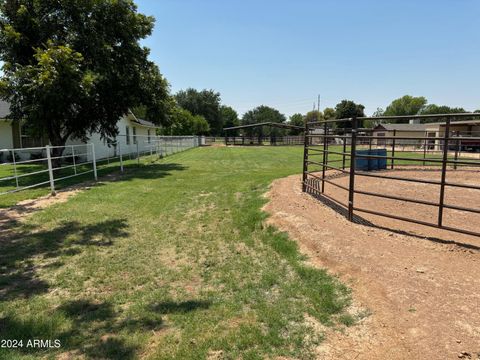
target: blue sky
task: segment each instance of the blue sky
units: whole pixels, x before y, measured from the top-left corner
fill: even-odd
[[[477,22],[480,11],[480,1],[476,0],[344,0],[160,0],[137,0],[139,11],[157,18],[154,34],[143,42],[151,49],[151,57],[158,65],[171,84],[173,92],[189,87],[213,89],[221,93],[223,103],[234,107],[240,114],[256,106],[263,104],[275,107],[287,115],[311,110],[317,94],[321,94],[321,108],[334,105],[344,98],[365,104],[367,114],[371,114],[378,106],[384,108],[394,99],[406,94],[427,97],[430,103],[463,107],[470,111],[480,108],[480,27]]]

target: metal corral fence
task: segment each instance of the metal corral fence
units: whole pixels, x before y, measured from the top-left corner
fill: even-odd
[[[123,139],[119,135],[115,141],[106,141],[100,145],[91,143],[83,144],[72,144],[61,147],[55,146],[9,149],[0,149],[0,195],[5,195],[28,189],[49,185],[52,193],[55,194],[55,184],[61,181],[91,173],[94,179],[97,180],[98,170],[107,167],[118,167],[123,173],[125,164],[140,163],[141,156],[163,157],[189,149],[200,146],[201,140],[198,136],[142,136],[138,135],[132,139]]]
[[[222,136],[223,137],[205,136],[207,137],[202,137],[204,143],[201,145],[208,145],[206,146],[215,145],[219,145],[217,144],[223,145],[224,143],[224,137]]]
[[[480,196],[480,178],[478,184],[473,184],[447,181],[447,172],[462,167],[480,168],[480,159],[476,156],[472,158],[467,155],[476,155],[480,149],[480,138],[471,132],[463,133],[451,130],[463,118],[479,118],[479,114],[443,114],[441,115],[429,115],[339,119],[307,123],[305,127],[305,138],[302,187],[304,192],[324,197],[334,203],[337,208],[345,211],[349,220],[353,221],[355,212],[370,214],[480,237],[480,232],[444,225],[444,209],[480,214],[480,208],[473,208],[445,203],[445,188],[458,188],[469,189]],[[397,201],[430,206],[437,209],[437,222],[428,222],[415,218],[409,218],[390,213],[383,212],[381,207],[369,208],[359,208],[355,202],[355,194]],[[396,122],[407,121],[412,119],[425,120],[441,119],[443,121],[435,135],[429,134],[408,134],[377,137],[373,135],[373,130],[360,127],[363,120],[368,120]],[[417,183],[435,186],[438,196],[438,201],[430,201],[386,194],[380,189],[376,191],[365,191],[357,189],[355,185],[359,177],[376,178],[389,181],[392,185],[386,185],[383,189],[406,186]],[[395,176],[386,171],[401,166],[429,166],[440,174],[440,180],[421,179]],[[340,189],[348,195],[348,202],[332,197],[326,190],[326,183]],[[348,176],[348,185],[341,185],[334,179]]]
[[[266,145],[279,146],[300,145],[304,145],[304,136],[225,136],[224,141],[226,145],[241,145],[245,146],[250,145]]]

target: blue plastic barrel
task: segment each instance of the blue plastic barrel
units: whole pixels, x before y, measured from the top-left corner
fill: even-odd
[[[357,170],[368,171],[369,169],[369,160],[368,158],[358,157],[358,155],[369,155],[369,150],[358,150],[356,151],[355,164],[355,169]]]
[[[386,158],[387,154],[387,150],[385,149],[377,149],[376,151],[376,155],[381,156],[382,156],[382,158],[378,158],[378,169],[381,170],[387,169],[387,160]]]
[[[368,166],[369,170],[377,170],[379,169],[378,158],[369,158],[368,161]],[[375,149],[371,149],[369,152],[370,156],[371,155],[377,156],[377,150]]]

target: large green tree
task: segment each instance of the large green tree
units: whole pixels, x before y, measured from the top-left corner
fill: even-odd
[[[328,107],[326,108],[325,108],[323,112],[323,116],[325,120],[335,119],[336,115],[335,109]]]
[[[261,105],[249,111],[244,114],[241,121],[242,125],[256,124],[258,123],[269,122],[284,123],[286,119],[285,115],[281,113],[276,109],[263,105]],[[249,136],[266,135],[281,135],[285,133],[284,129],[270,128],[265,128],[261,127],[259,128],[251,128],[245,130],[245,134]]]
[[[464,108],[458,107],[450,107],[445,105],[439,106],[435,104],[431,104],[424,106],[419,112],[419,114],[426,115],[445,114],[464,113],[466,112]],[[432,118],[424,119],[423,122],[426,123],[432,122],[445,121],[446,119],[442,117],[435,117],[437,118]],[[460,120],[462,119],[458,119],[456,120]]]
[[[305,124],[305,116],[299,113],[297,113],[290,116],[288,123],[290,125],[298,126],[304,128]],[[290,135],[298,135],[302,133],[302,129],[290,129],[289,132]]]
[[[192,115],[189,111],[179,107],[174,107],[171,111],[170,120],[171,124],[169,126],[162,129],[162,133],[165,135],[203,135],[207,134],[210,130],[209,124],[203,116],[199,115]]]
[[[364,106],[360,104],[356,104],[356,103],[350,100],[343,100],[335,106],[335,119],[343,119],[355,117],[365,117],[364,110]],[[352,126],[351,121],[343,121],[345,122],[340,122],[336,124],[337,127],[342,128],[347,128]],[[363,125],[360,123],[356,124],[360,127]]]
[[[306,114],[306,118],[307,122],[315,122],[324,120],[324,117],[322,112],[321,111],[313,110]]]
[[[383,115],[388,116],[397,116],[414,115],[418,114],[427,103],[427,99],[424,97],[415,97],[408,95],[403,96],[403,97],[393,100],[391,104],[387,106],[383,114]]]
[[[69,1],[37,0],[0,0],[0,58],[3,62],[3,75],[0,81],[0,95],[11,104],[11,116],[14,121],[24,120],[37,134],[47,134],[52,145],[63,146],[69,137],[85,140],[93,132],[98,132],[105,138],[114,136],[118,133],[117,120],[133,106],[145,105],[147,118],[158,123],[166,121],[168,85],[155,64],[148,60],[149,50],[138,43],[152,33],[154,19],[137,12],[137,8],[133,1],[93,0]]]
[[[439,106],[435,104],[431,104],[424,106],[419,112],[419,114],[447,114],[460,113],[464,113],[466,112],[464,108],[458,107],[450,107],[445,105],[441,106]]]
[[[231,107],[230,106],[222,105],[220,109],[223,127],[234,127],[239,125],[240,121],[238,117],[238,113]],[[231,130],[227,133],[232,136],[236,136],[238,134],[238,130]]]
[[[210,128],[210,134],[216,136],[222,135],[223,129],[223,124],[221,112],[221,101],[220,94],[212,90],[205,90],[199,91],[189,87],[188,89],[179,91],[175,96],[178,105],[184,109],[188,110],[192,115],[201,115],[208,121]]]

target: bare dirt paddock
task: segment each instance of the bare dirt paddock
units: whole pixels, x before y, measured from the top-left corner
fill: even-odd
[[[410,199],[439,203],[439,185],[408,182],[395,180],[356,176],[354,189]],[[438,220],[438,207],[370,196],[361,194],[355,194],[354,205],[357,207],[435,224]],[[448,241],[479,241],[472,237],[420,225],[377,216],[361,212],[356,212],[357,216],[361,217],[360,221],[370,221],[375,225],[407,232],[413,235],[436,237]],[[480,214],[445,208],[443,212],[443,225],[475,232],[480,232]],[[444,199],[445,204],[476,209],[480,209],[480,190],[446,186]],[[412,179],[441,181],[441,173],[438,169],[426,168],[418,168],[414,169],[405,167],[400,169],[376,172],[376,174]],[[446,178],[446,182],[480,186],[480,171],[473,169],[463,169],[461,170],[448,170]],[[325,183],[325,193],[344,204],[348,204],[348,192],[330,184]],[[326,172],[327,177],[331,176],[334,183],[348,187],[349,179],[348,175],[331,172]]]
[[[268,194],[269,202],[264,209],[271,214],[269,222],[286,231],[296,240],[313,265],[327,268],[352,287],[354,306],[370,310],[371,314],[344,332],[327,330],[327,339],[318,349],[318,359],[480,359],[480,238],[441,230],[360,213],[365,220],[380,227],[367,226],[348,222],[343,216],[310,195],[301,192],[301,177],[297,175],[275,181]],[[438,202],[438,186],[417,184],[370,178],[357,179],[355,187],[367,191],[381,191],[388,194]],[[421,220],[435,222],[438,215],[433,207],[356,195],[355,206],[376,209],[406,217],[422,214]],[[479,231],[480,227],[480,215],[445,209],[445,225]],[[446,203],[479,208],[480,191],[453,188],[446,191]],[[448,172],[447,181],[478,184],[480,177],[479,171]],[[396,170],[388,174],[437,180],[438,172],[405,170]],[[346,203],[347,194],[342,190],[327,184],[326,190],[328,194]],[[341,176],[334,181],[344,185],[349,180]]]

